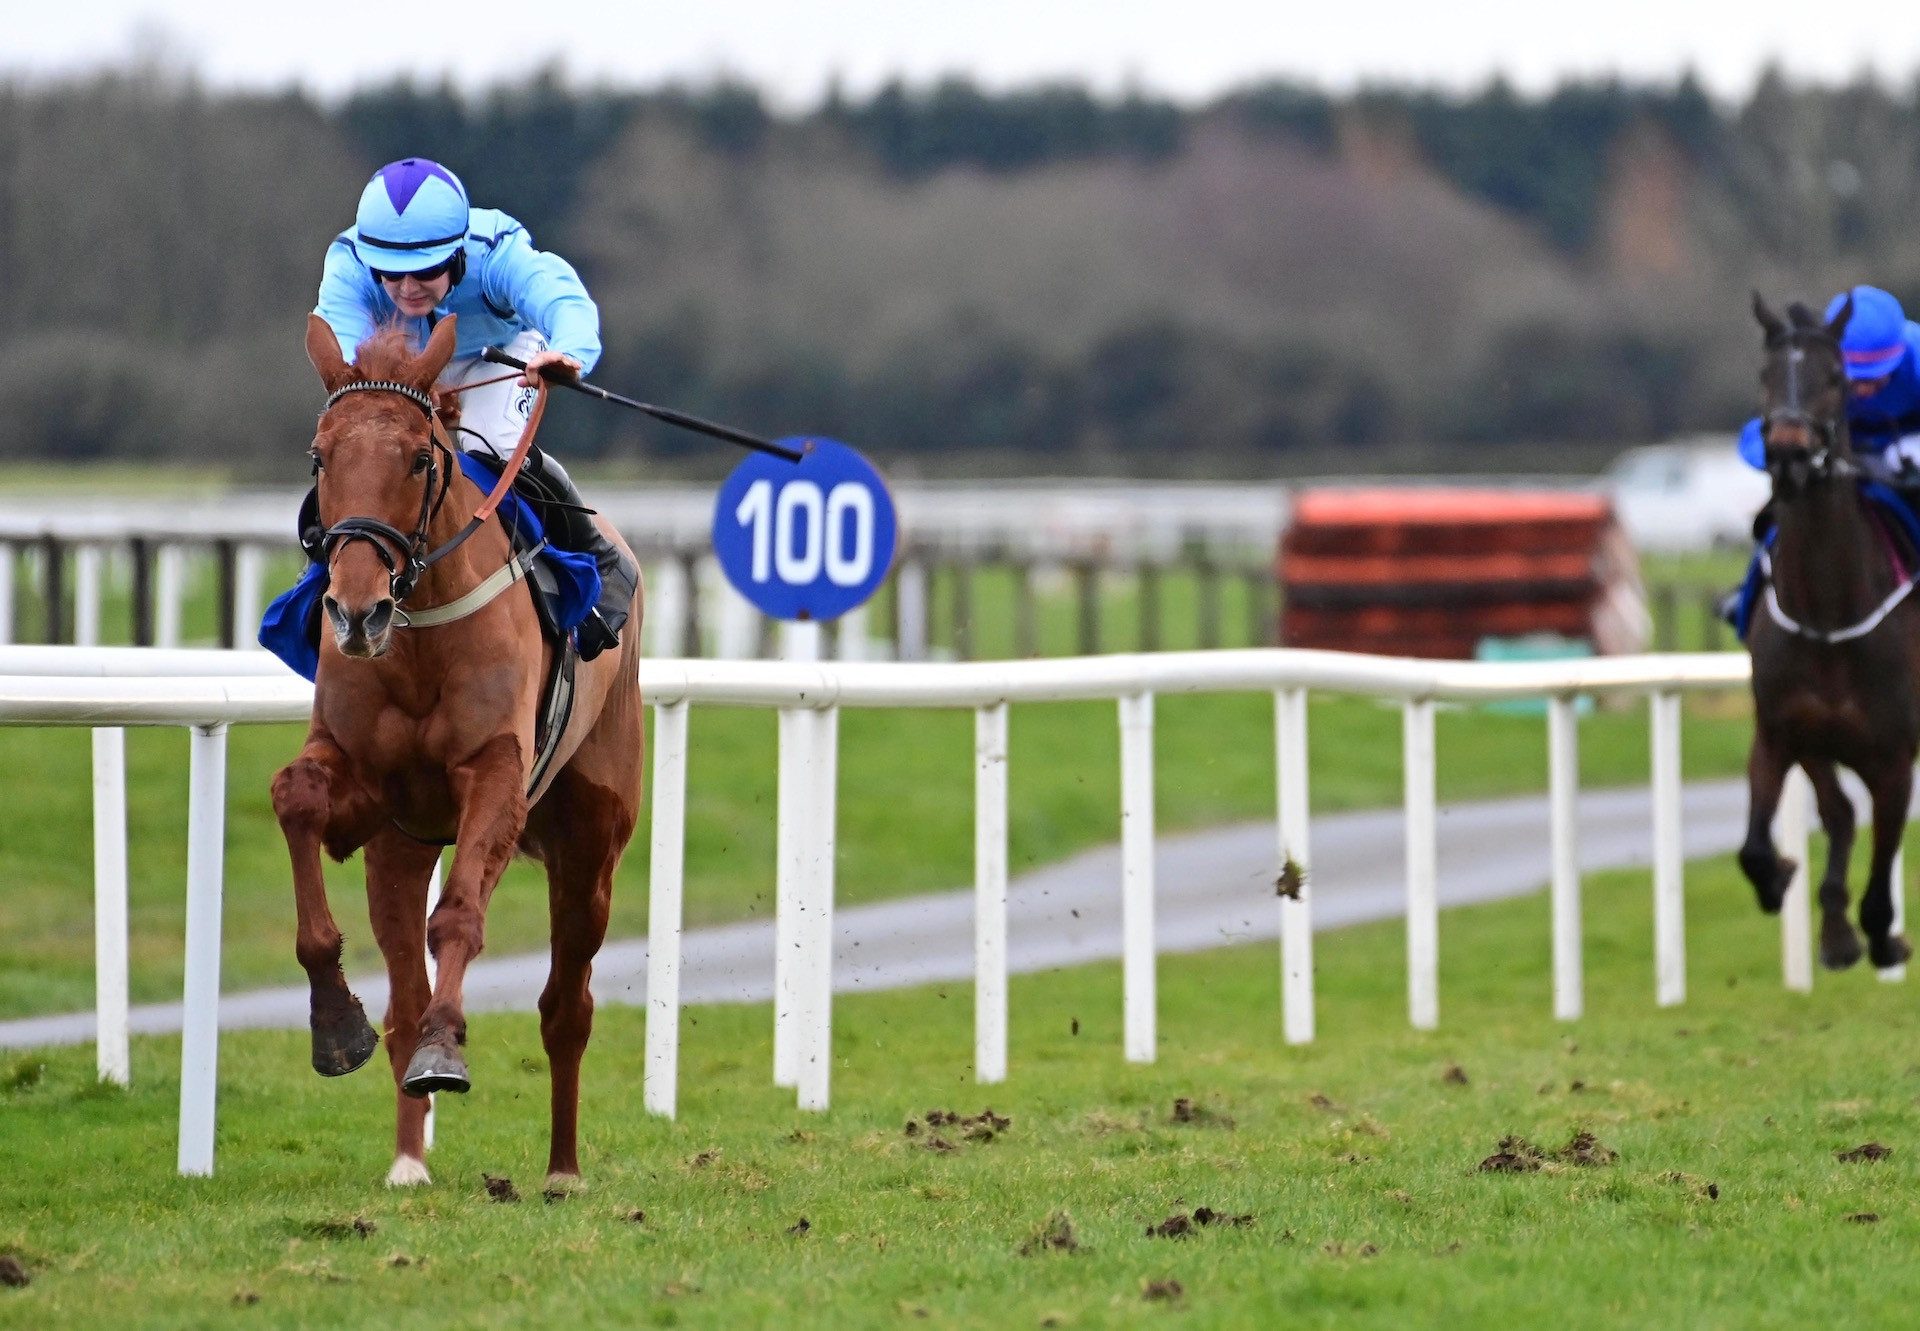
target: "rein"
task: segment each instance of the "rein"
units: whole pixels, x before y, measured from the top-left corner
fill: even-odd
[[[375,380],[345,385],[331,393],[321,413],[322,417],[346,395],[356,392],[392,392],[408,399],[426,415],[434,453],[429,461],[419,516],[411,536],[376,518],[351,516],[325,529],[321,544],[329,565],[340,547],[360,539],[372,545],[389,572],[389,592],[396,605],[398,623],[422,628],[455,621],[481,608],[525,573],[530,556],[510,556],[508,563],[473,590],[449,605],[409,613],[399,607],[414,591],[427,570],[468,540],[492,516],[511,488],[529,454],[548,399],[545,380],[537,384],[535,401],[522,435],[494,487],[460,531],[438,547],[428,550],[428,529],[450,493],[458,452],[448,438],[431,397],[424,391],[393,380]],[[519,376],[513,373],[449,389],[456,394]]]

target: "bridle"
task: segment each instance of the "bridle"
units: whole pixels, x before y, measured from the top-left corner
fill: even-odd
[[[319,544],[331,578],[331,562],[341,548],[361,540],[372,546],[389,573],[389,593],[398,608],[411,596],[428,569],[459,547],[485,523],[512,485],[527,455],[545,408],[546,382],[537,385],[535,402],[517,448],[502,471],[496,487],[457,534],[429,551],[429,527],[446,501],[457,466],[457,451],[448,439],[431,396],[417,388],[391,379],[349,383],[333,391],[320,412],[322,419],[343,397],[356,392],[390,392],[404,397],[423,412],[429,427],[430,453],[417,521],[410,535],[379,519],[352,515],[324,529]],[[460,386],[449,391],[458,393],[520,376],[516,373]]]
[[[1823,342],[1837,351],[1837,342],[1823,329],[1801,327],[1786,332],[1784,402],[1768,411],[1762,418],[1762,440],[1777,425],[1792,425],[1804,428],[1818,440],[1818,447],[1807,450],[1806,469],[1811,479],[1857,479],[1865,474],[1850,457],[1838,451],[1844,437],[1844,405],[1839,416],[1822,416],[1810,411],[1804,401],[1799,374],[1806,354],[1805,340]]]

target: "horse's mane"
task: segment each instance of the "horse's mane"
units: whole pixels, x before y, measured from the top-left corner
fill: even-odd
[[[382,325],[355,350],[354,367],[367,379],[406,379],[407,371],[419,354],[403,325],[391,322]]]

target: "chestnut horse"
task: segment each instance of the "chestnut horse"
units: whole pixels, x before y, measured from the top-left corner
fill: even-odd
[[[1872,795],[1872,860],[1859,912],[1869,954],[1876,967],[1897,966],[1911,955],[1907,940],[1892,932],[1892,868],[1906,822],[1920,728],[1920,693],[1914,673],[1920,660],[1920,598],[1908,597],[1900,539],[1861,493],[1862,470],[1852,451],[1846,412],[1849,389],[1838,341],[1852,312],[1851,300],[1825,325],[1797,302],[1783,321],[1755,294],[1754,311],[1765,332],[1763,428],[1776,534],[1771,551],[1771,576],[1748,630],[1756,731],[1749,759],[1750,814],[1739,862],[1766,912],[1778,912],[1797,865],[1779,855],[1770,832],[1786,773],[1797,763],[1810,777],[1830,847],[1820,889],[1822,961],[1831,969],[1847,968],[1861,959],[1861,940],[1847,919],[1847,866],[1855,831],[1855,811],[1837,779],[1836,763],[1855,771]]]
[[[550,1185],[563,1188],[578,1176],[577,1130],[580,1063],[592,1026],[591,964],[607,928],[612,876],[635,826],[641,791],[642,717],[637,675],[638,594],[621,648],[578,666],[572,720],[538,790],[527,788],[535,759],[536,711],[553,656],[529,596],[516,585],[452,622],[414,625],[407,618],[458,602],[513,559],[509,535],[493,520],[422,570],[418,562],[466,527],[484,498],[463,476],[436,416],[433,387],[455,350],[455,318],[442,319],[418,355],[397,330],[378,333],[347,363],[327,323],[310,317],[306,349],[330,396],[312,446],[330,580],[310,731],[301,753],[272,781],[272,800],[291,855],[298,922],[296,953],[311,982],[312,1065],[325,1076],[352,1072],[371,1058],[377,1039],[341,970],[342,938],[325,897],[321,851],[339,860],[364,848],[369,916],[392,986],[384,1025],[397,1102],[396,1154],[388,1184],[425,1184],[424,1124],[429,1092],[468,1090],[462,981],[481,948],[489,898],[515,850],[545,862],[549,888],[552,967],[538,1006],[551,1077]],[[428,919],[428,884],[443,843],[455,851],[439,903]],[[430,987],[426,962],[429,948],[439,969]]]

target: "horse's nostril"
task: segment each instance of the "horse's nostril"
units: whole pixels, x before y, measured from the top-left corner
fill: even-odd
[[[395,608],[395,603],[390,597],[377,603],[365,616],[363,622],[364,629],[369,637],[377,636],[386,630],[392,622]]]

